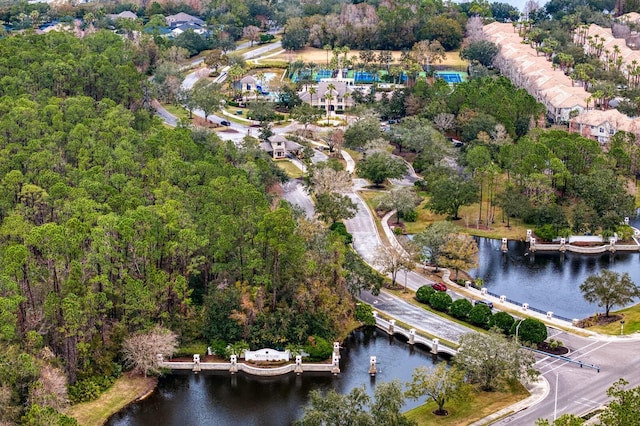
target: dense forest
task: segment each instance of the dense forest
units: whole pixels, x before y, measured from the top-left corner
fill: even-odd
[[[64,406],[64,384],[70,383],[69,397],[75,401],[90,398],[122,370],[120,347],[125,337],[159,323],[177,333],[182,343],[244,340],[252,346],[302,345],[336,338],[352,318],[354,305],[348,287],[359,279],[359,272],[348,273],[344,264],[359,265],[354,255],[347,253],[344,238],[305,218],[272,192],[285,177],[249,137],[241,147],[220,140],[212,133],[184,128],[167,129],[145,108],[143,80],[136,72],[128,42],[116,35],[100,32],[82,39],[63,33],[19,36],[0,40],[0,176],[0,422],[15,422],[23,415]],[[51,386],[51,377],[58,377],[58,388]]]

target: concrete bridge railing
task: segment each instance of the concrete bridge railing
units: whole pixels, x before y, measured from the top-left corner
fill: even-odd
[[[374,312],[374,317],[376,321],[376,326],[391,335],[395,335],[395,334],[403,336],[408,339],[408,343],[413,345],[417,344],[421,344],[429,348],[432,354],[436,355],[440,353],[452,356],[457,355],[457,350],[441,343],[438,338],[431,339],[418,335],[415,329],[407,329],[401,326],[397,325],[395,319],[387,320],[379,316],[375,310]]]

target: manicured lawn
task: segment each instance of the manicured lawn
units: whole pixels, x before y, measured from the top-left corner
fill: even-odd
[[[184,108],[180,106],[178,106],[174,104],[163,104],[162,106],[170,113],[175,116],[179,119],[189,120],[189,115],[188,111]]]
[[[624,326],[624,334],[627,335],[640,331],[640,305],[636,305],[619,311],[611,312],[611,315],[619,314],[624,316],[625,323]],[[588,330],[600,333],[614,335],[620,335],[621,325],[619,321],[614,322],[604,326],[597,326],[589,327]]]
[[[437,407],[434,402],[430,402],[407,412],[406,414],[408,418],[416,421],[420,426],[427,425],[466,425],[470,424],[529,396],[528,392],[521,384],[517,383],[500,392],[480,392],[476,393],[471,397],[464,401],[455,403],[452,402],[445,404],[445,409],[449,412],[449,416],[437,416],[432,413]]]
[[[97,400],[85,403],[75,405],[66,410],[66,414],[76,419],[81,426],[101,426],[113,415],[132,402],[154,389],[157,382],[157,378],[129,377],[125,375],[117,380],[112,387],[100,396]]]
[[[285,172],[289,177],[294,179],[301,178],[303,175],[301,170],[289,161],[285,160],[281,160],[283,161],[277,161],[276,163],[278,167],[285,171]]]

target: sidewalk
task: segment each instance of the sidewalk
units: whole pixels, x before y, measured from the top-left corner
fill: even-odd
[[[544,376],[540,375],[536,382],[529,383],[525,386],[530,393],[530,396],[522,400],[502,409],[469,425],[472,426],[479,426],[492,424],[493,422],[509,415],[511,415],[526,409],[540,402],[546,398],[550,391],[550,385]]]
[[[460,287],[450,279],[450,271],[444,268],[439,268],[443,270],[443,281],[447,284],[451,286],[453,291],[473,300],[478,300],[483,299],[490,300],[497,309],[506,312],[523,317],[529,317],[539,319],[547,325],[553,327],[565,330],[572,333],[580,335],[586,334],[591,338],[603,341],[622,341],[635,342],[640,341],[640,333],[636,333],[631,335],[618,336],[606,335],[593,332],[573,325],[573,323],[540,313],[529,309],[524,309],[521,305],[517,305],[507,301],[501,301],[500,298],[485,294],[480,289]],[[383,229],[386,237],[395,246],[401,247],[397,240],[395,235],[389,226],[388,221],[391,216],[395,214],[395,211],[390,211],[381,220]],[[423,265],[415,265],[420,268]]]

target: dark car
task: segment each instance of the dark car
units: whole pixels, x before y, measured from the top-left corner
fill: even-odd
[[[447,286],[443,283],[434,283],[431,285],[434,290],[439,291],[446,292],[447,290]]]
[[[482,304],[483,304],[487,306],[491,309],[493,309],[493,304],[491,301],[487,300],[478,300],[474,302],[475,305]]]
[[[230,121],[224,120],[223,120],[219,123],[224,126],[229,126],[231,125]]]

